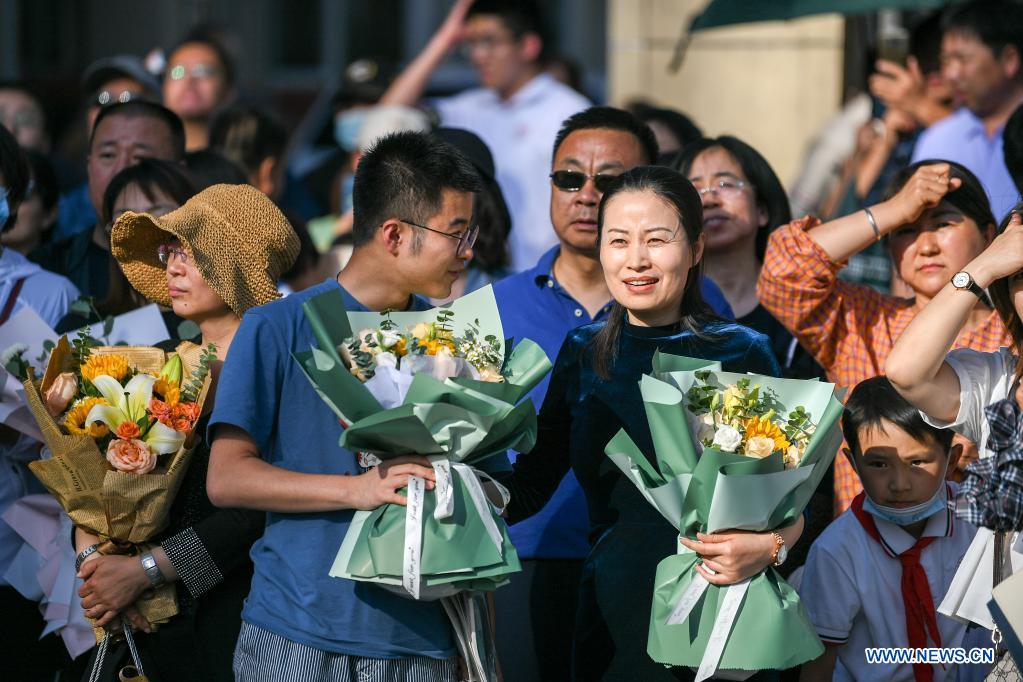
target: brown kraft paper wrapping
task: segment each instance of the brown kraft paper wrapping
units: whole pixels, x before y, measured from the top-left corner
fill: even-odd
[[[164,463],[151,473],[140,475],[115,471],[91,437],[65,434],[45,407],[42,395],[59,373],[73,368],[74,362],[65,336],[54,349],[42,382],[38,384],[30,378],[24,382],[28,405],[39,425],[52,458],[29,463],[31,471],[55,497],[75,524],[98,535],[105,541],[100,548],[100,553],[136,555],[147,547],[146,542],[167,526],[169,511],[182,482],[194,449],[194,434],[190,435],[181,449],[172,455],[162,457]],[[165,622],[178,612],[174,585],[164,585],[143,595],[136,605],[150,623]],[[91,350],[97,354],[121,354],[137,371],[158,374],[165,361],[164,351],[155,348],[137,347],[99,347]],[[186,359],[182,352],[186,379],[190,375],[195,355]],[[198,400],[201,406],[209,389],[208,376]],[[97,630],[97,637],[102,638],[102,630]]]

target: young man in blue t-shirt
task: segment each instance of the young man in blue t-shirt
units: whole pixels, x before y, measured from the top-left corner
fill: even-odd
[[[420,133],[400,133],[383,138],[361,161],[354,180],[354,255],[337,277],[268,305],[248,311],[236,335],[219,380],[216,405],[209,426],[212,450],[207,483],[210,499],[219,506],[267,510],[266,534],[251,549],[255,570],[235,656],[235,679],[247,681],[326,680],[457,679],[455,651],[447,618],[439,602],[416,602],[367,584],[327,576],[329,569],[355,510],[406,501],[398,492],[412,475],[425,477],[432,488],[433,471],[425,458],[409,455],[362,473],[354,454],[337,446],[342,429],[336,417],[309,384],[290,354],[315,344],[301,307],[304,300],[338,287],[349,310],[424,309],[431,307],[416,294],[443,299],[471,256],[476,230],[471,224],[473,197],[481,185],[472,164],[450,145]]]

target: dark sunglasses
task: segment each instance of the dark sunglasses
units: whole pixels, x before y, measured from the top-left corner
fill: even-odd
[[[620,176],[612,174],[601,174],[589,175],[581,172],[560,170],[551,173],[550,177],[554,185],[559,189],[565,191],[578,191],[582,189],[587,179],[591,177],[598,192],[603,193],[607,191],[613,183]]]

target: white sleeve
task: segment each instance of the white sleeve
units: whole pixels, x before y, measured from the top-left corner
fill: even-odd
[[[862,606],[856,581],[846,572],[852,561],[842,561],[820,542],[820,538],[812,545],[804,567],[798,593],[817,634],[827,644],[842,645],[846,643],[851,632],[855,618],[860,613]]]
[[[1005,396],[1016,363],[1008,349],[1003,348],[996,352],[982,352],[964,348],[952,350],[946,357],[946,361],[956,373],[960,386],[959,398],[960,406],[955,420],[950,422],[935,419],[921,412],[924,421],[938,428],[949,428],[981,446],[984,433],[985,416],[984,408]]]

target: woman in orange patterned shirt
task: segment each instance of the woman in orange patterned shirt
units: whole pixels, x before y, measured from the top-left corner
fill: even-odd
[[[782,322],[825,369],[831,382],[851,388],[864,379],[884,373],[884,363],[895,341],[919,311],[949,282],[952,276],[983,251],[992,239],[996,224],[983,189],[974,174],[956,163],[929,160],[910,165],[894,178],[888,199],[876,205],[824,224],[810,216],[793,222],[771,234],[758,284],[758,296],[765,307]],[[884,237],[902,280],[914,291],[914,298],[901,298],[884,294],[866,286],[839,280],[837,276],[849,257]],[[1010,337],[994,309],[979,299],[953,346],[989,352],[1010,344]],[[844,511],[861,488],[858,480],[844,458],[835,459],[835,514]]]

